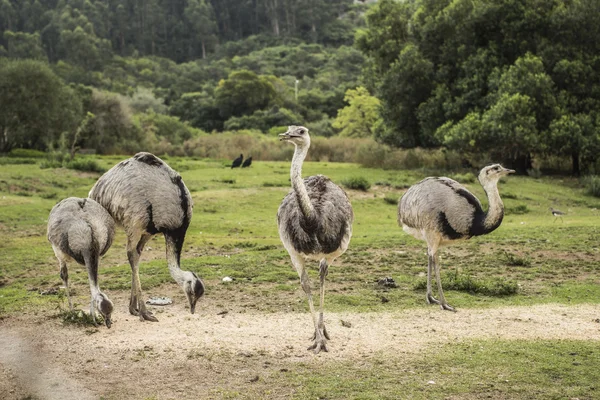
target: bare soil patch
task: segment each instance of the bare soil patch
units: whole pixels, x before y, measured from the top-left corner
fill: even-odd
[[[176,399],[224,398],[224,393],[238,392],[247,398],[287,398],[293,394],[293,388],[269,385],[271,375],[294,369],[297,363],[315,367],[328,362],[359,362],[382,352],[405,361],[431,346],[479,338],[518,339],[561,339],[600,340],[600,307],[593,305],[568,306],[560,305],[546,305],[484,309],[461,309],[457,313],[443,312],[436,307],[377,313],[329,313],[324,317],[332,338],[329,344],[329,353],[313,354],[306,350],[313,329],[308,313],[268,313],[239,309],[223,310],[218,299],[203,299],[195,315],[190,314],[173,288],[174,305],[153,308],[159,323],[142,322],[127,312],[127,293],[112,296],[116,306],[112,329],[66,326],[48,313],[29,312],[0,321],[0,398],[9,400],[34,399]]]

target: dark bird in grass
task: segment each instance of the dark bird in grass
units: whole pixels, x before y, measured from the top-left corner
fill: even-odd
[[[242,168],[250,167],[252,163],[252,158],[251,156],[245,160],[244,161],[242,165]]]
[[[565,222],[562,220],[562,216],[566,214],[561,211],[556,209],[555,209],[551,207],[548,209],[550,210],[552,215],[557,218],[553,221],[555,222],[556,220],[557,219],[560,218],[561,222]]]
[[[231,167],[233,170],[233,168],[240,167],[242,163],[243,159],[243,155],[241,153],[240,156],[237,158],[233,160]]]
[[[497,188],[498,181],[503,177],[516,171],[505,168],[498,164],[493,164],[482,169],[478,178],[487,196],[488,204],[488,210],[484,211],[479,200],[463,186],[454,180],[444,177],[429,177],[410,187],[400,200],[398,212],[398,221],[404,231],[418,239],[426,241],[428,248],[428,266],[426,299],[428,303],[438,304],[444,310],[454,311],[454,308],[447,303],[443,292],[440,274],[440,266],[438,248],[452,242],[490,233],[500,226],[504,215],[504,207]],[[436,280],[439,299],[433,298],[432,281],[432,275]]]

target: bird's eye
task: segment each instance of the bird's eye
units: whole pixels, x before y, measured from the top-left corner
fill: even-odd
[[[305,132],[302,128],[299,133],[302,134],[306,133]]]

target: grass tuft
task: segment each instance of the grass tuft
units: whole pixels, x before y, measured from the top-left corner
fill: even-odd
[[[515,254],[511,253],[507,251],[504,251],[502,257],[507,265],[512,266],[531,267],[532,264],[530,259],[527,257],[521,257]]]
[[[586,193],[595,197],[600,197],[600,176],[596,175],[591,175],[584,178],[584,184],[586,188]]]
[[[91,316],[87,313],[82,310],[62,310],[58,315],[65,325],[90,326],[96,326]],[[97,324],[103,324],[105,319],[100,315],[96,317]]]
[[[518,285],[516,282],[496,277],[484,280],[478,279],[466,274],[459,274],[457,269],[454,273],[447,274],[442,277],[442,285],[445,290],[452,290],[476,294],[480,294],[488,296],[507,296],[516,294],[518,291]],[[427,283],[425,279],[421,279],[413,287],[414,290],[421,290],[426,289]]]
[[[397,194],[393,193],[387,193],[383,199],[385,203],[392,205],[397,205],[398,203],[399,196]]]
[[[508,207],[506,210],[506,214],[511,215],[521,215],[529,213],[530,211],[527,205],[523,204],[521,204],[514,207]]]
[[[359,177],[352,177],[345,179],[341,181],[342,185],[349,189],[355,190],[368,191],[371,186],[368,180],[361,176]]]

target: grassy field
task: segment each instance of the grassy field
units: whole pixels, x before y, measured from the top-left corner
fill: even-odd
[[[585,195],[577,180],[570,178],[538,178],[510,176],[499,184],[506,209],[505,221],[494,233],[442,249],[442,272],[447,301],[459,309],[555,303],[565,304],[600,303],[600,199]],[[292,384],[302,382],[298,398],[396,398],[400,391],[410,398],[593,398],[600,377],[598,341],[519,341],[473,340],[427,351],[409,363],[415,364],[410,374],[395,369],[396,358],[376,354],[363,365],[340,363],[316,371],[311,365],[284,378]],[[300,293],[298,279],[278,238],[276,222],[277,207],[289,188],[289,162],[256,162],[248,169],[230,169],[222,161],[164,158],[183,177],[194,198],[194,214],[184,247],[183,266],[200,274],[207,285],[206,296],[227,299],[265,313],[287,310],[306,312],[307,307]],[[425,297],[426,246],[402,232],[396,223],[397,200],[408,186],[435,172],[368,169],[351,164],[307,162],[302,170],[305,176],[322,173],[339,183],[363,177],[372,185],[368,191],[347,190],[355,212],[354,234],[348,251],[329,269],[326,310],[343,312],[383,312],[427,307]],[[42,309],[50,313],[65,302],[60,294],[41,296],[40,291],[60,286],[57,263],[45,236],[48,212],[57,201],[70,196],[84,197],[100,174],[61,169],[41,169],[39,164],[3,163],[0,167],[0,318],[9,318],[23,309]],[[110,292],[130,290],[130,269],[124,251],[125,236],[120,230],[114,244],[101,263],[100,280],[102,288]],[[162,238],[156,238],[148,244],[156,254],[144,257],[141,269],[144,291],[172,281],[164,262]],[[434,384],[424,389],[417,384],[440,365],[451,366],[443,371],[444,389]],[[484,192],[471,174],[455,175],[485,203]],[[69,278],[76,285],[86,286],[88,277],[82,268],[72,265]],[[390,290],[377,287],[377,279],[391,276],[399,286]],[[97,158],[106,170],[119,161],[122,157]],[[567,213],[562,219],[555,219],[548,210],[552,206]],[[491,378],[504,374],[511,383],[490,384]],[[224,276],[236,278],[231,285],[219,284]],[[315,278],[316,264],[310,273]]]

